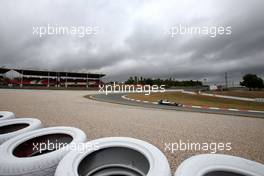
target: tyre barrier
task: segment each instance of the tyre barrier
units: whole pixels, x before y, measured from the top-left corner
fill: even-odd
[[[14,137],[20,134],[38,129],[42,127],[42,124],[40,120],[32,118],[19,118],[15,119],[11,119],[0,121],[0,145],[9,139]]]
[[[5,111],[0,111],[0,121],[3,120],[15,118],[15,114],[13,112]]]
[[[6,111],[0,111],[0,176],[54,176],[90,176],[108,176],[113,175],[136,176],[171,176],[168,160],[160,150],[147,142],[136,139],[123,137],[113,137],[97,139],[86,143],[86,135],[82,130],[72,127],[57,127],[43,128],[40,120],[32,118],[22,118],[14,119],[16,114]],[[264,170],[264,165],[253,161],[238,157],[220,154],[202,154],[191,157],[180,164],[174,175],[175,176],[263,176]],[[75,147],[82,146],[81,150]]]
[[[44,128],[36,130],[22,134],[10,139],[4,143],[0,147],[0,151],[1,155],[0,160],[0,175],[3,176],[53,176],[57,166],[59,162],[70,150],[71,146],[75,146],[86,141],[86,136],[84,132],[79,129],[71,127],[51,127],[49,128]]]
[[[176,171],[175,176],[263,176],[264,172],[264,165],[261,164],[253,161],[238,157],[228,155],[218,154],[202,154],[200,155],[194,156],[186,160],[182,163],[181,164]]]
[[[86,142],[87,146],[96,146],[96,150],[90,149],[83,151],[72,151],[63,158],[56,169],[55,176],[108,176],[113,175],[136,176],[169,176],[171,175],[169,163],[164,155],[159,149],[152,145],[146,142],[137,139],[121,137],[110,137],[108,138],[103,138],[94,140],[87,143]]]

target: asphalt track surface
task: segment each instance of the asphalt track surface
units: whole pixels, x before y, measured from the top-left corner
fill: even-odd
[[[123,93],[117,93],[115,94],[106,94],[108,95],[102,94],[90,95],[90,98],[95,100],[112,103],[128,105],[133,106],[138,106],[148,108],[152,108],[168,110],[185,111],[191,112],[204,113],[219,114],[228,115],[243,116],[247,117],[264,118],[264,113],[258,112],[237,111],[224,110],[220,109],[205,109],[199,108],[183,107],[173,106],[156,104],[139,102],[135,101],[127,100],[121,97],[124,95],[127,95]]]

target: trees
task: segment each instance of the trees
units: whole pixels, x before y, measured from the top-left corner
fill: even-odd
[[[180,81],[169,79],[161,79],[159,78],[155,79],[139,77],[141,78],[139,80],[138,77],[130,77],[126,82],[125,80],[125,84],[134,84],[151,85],[156,85],[161,86],[159,85],[164,85],[167,87],[165,88],[181,86],[186,87],[202,86],[202,82],[197,80],[197,81],[190,80],[186,80]]]
[[[129,79],[124,83],[127,84],[135,84],[135,82],[133,78],[134,77],[129,77]]]
[[[256,75],[254,74],[247,74],[243,76],[243,81],[241,82],[240,83],[241,86],[244,86],[250,89],[250,90],[253,89],[260,88],[258,89],[263,88],[264,88],[264,84],[262,79]]]

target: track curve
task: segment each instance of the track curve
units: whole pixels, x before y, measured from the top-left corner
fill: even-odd
[[[137,106],[147,108],[152,108],[168,110],[185,111],[191,112],[204,113],[219,114],[228,115],[243,116],[247,117],[264,118],[264,113],[258,112],[237,111],[232,111],[220,109],[204,109],[187,107],[169,106],[157,104],[140,102],[136,101],[133,101],[122,98],[122,96],[127,95],[124,93],[117,93],[115,94],[107,94],[109,95],[101,94],[97,94],[89,95],[89,98],[100,101],[118,104],[128,105],[133,106]]]

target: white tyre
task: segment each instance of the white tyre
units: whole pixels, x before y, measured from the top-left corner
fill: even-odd
[[[0,160],[0,175],[3,176],[35,176],[39,176],[54,175],[55,170],[59,162],[70,150],[74,150],[79,144],[86,141],[86,137],[85,133],[81,130],[76,128],[70,127],[51,127],[49,128],[44,128],[25,133],[17,136],[7,141],[0,146],[0,151],[1,155]]]
[[[15,114],[13,112],[5,111],[0,111],[0,120],[3,120],[15,118]]]
[[[139,176],[171,176],[169,164],[165,156],[159,149],[152,145],[146,142],[137,139],[121,137],[112,137],[108,138],[103,138],[95,140],[85,143],[86,149],[81,151],[73,151],[66,155],[59,164],[55,172],[55,176],[105,176],[116,175]]]
[[[261,164],[256,162],[238,157],[228,155],[218,154],[204,154],[200,155],[194,156],[186,160],[180,165],[176,171],[175,176],[263,176],[264,172],[264,165]]]
[[[11,138],[23,133],[31,131],[38,129],[42,127],[42,124],[40,120],[32,118],[18,118],[16,119],[12,119],[0,121],[0,145],[4,142]]]

